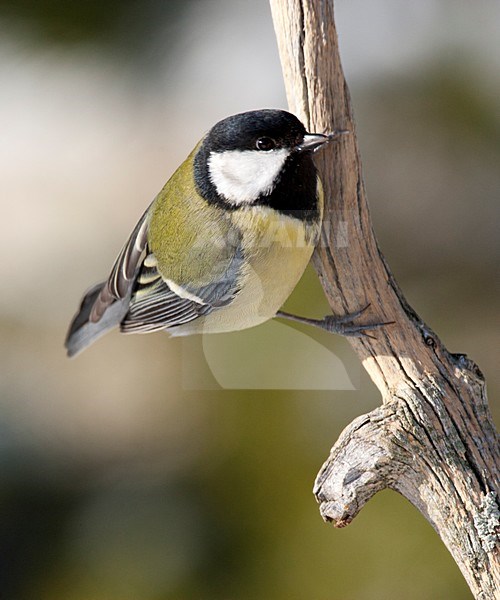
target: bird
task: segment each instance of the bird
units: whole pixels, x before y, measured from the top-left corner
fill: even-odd
[[[118,256],[107,279],[87,290],[70,325],[65,344],[68,356],[74,356],[116,326],[125,334],[165,331],[173,336],[234,331],[255,326],[275,317],[294,320],[346,335],[373,337],[366,332],[383,324],[355,325],[354,320],[368,308],[338,317],[331,315],[321,320],[295,316],[280,310],[300,279],[319,239],[323,215],[324,193],[312,155],[346,131],[335,130],[331,133],[309,133],[299,119],[289,112],[277,109],[261,109],[228,116],[213,126],[174,173],[139,220]]]

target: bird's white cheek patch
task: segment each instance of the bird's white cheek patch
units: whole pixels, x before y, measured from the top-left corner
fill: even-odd
[[[267,152],[255,150],[234,150],[218,153],[212,152],[208,160],[210,178],[218,193],[231,203],[235,205],[250,204],[263,195],[270,193],[290,151],[286,149],[280,149]]]

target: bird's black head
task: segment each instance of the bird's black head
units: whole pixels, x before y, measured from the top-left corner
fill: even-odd
[[[281,110],[264,109],[242,113],[228,117],[217,123],[209,132],[205,141],[212,152],[222,152],[236,150],[242,151],[246,150],[269,151],[274,149],[293,148],[301,143],[306,132],[305,126],[292,114]]]
[[[293,115],[285,111],[267,109],[237,114],[218,122],[206,135],[195,158],[195,182],[200,193],[208,202],[218,204],[232,210],[251,205],[263,205],[271,207],[283,213],[302,218],[317,209],[316,172],[312,158],[312,152],[331,138],[320,134],[308,134],[302,123]]]

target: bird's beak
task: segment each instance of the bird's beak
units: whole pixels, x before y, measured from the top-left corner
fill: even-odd
[[[325,135],[316,133],[312,134],[308,133],[304,135],[303,141],[295,149],[300,152],[305,151],[316,151],[325,144],[337,138],[341,135],[351,133],[346,130],[334,130],[334,132],[330,134]]]

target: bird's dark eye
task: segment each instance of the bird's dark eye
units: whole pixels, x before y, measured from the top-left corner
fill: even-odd
[[[257,139],[256,144],[257,149],[263,151],[268,151],[273,149],[276,147],[276,143],[272,138],[268,137],[262,137]]]

